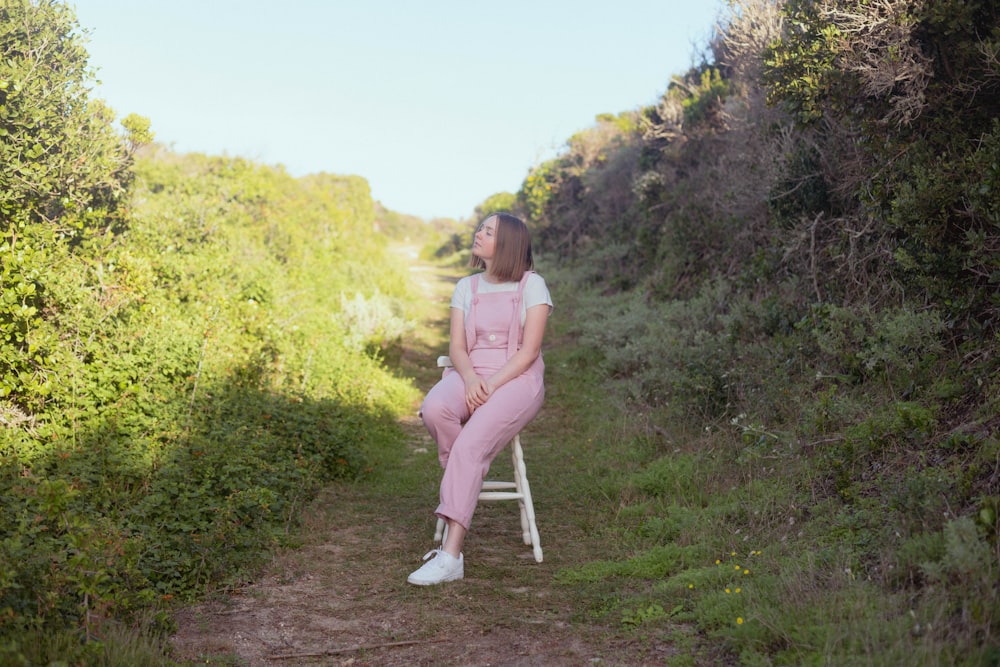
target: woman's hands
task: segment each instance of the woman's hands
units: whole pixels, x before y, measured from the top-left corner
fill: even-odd
[[[494,389],[491,385],[488,380],[480,377],[473,372],[469,377],[463,377],[465,384],[465,396],[468,409],[472,413],[489,399]]]

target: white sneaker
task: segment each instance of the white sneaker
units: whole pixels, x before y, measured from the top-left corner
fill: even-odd
[[[439,548],[429,552],[422,558],[426,562],[417,570],[410,574],[407,580],[410,584],[425,586],[461,579],[464,575],[464,556],[460,553],[458,559]]]

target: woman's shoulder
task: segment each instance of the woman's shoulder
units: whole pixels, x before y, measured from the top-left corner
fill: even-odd
[[[470,298],[472,293],[471,284],[472,276],[465,276],[457,281],[453,290],[452,297],[452,306],[457,308],[457,304],[462,303],[468,298]]]
[[[524,289],[526,303],[530,306],[545,303],[552,307],[552,299],[548,288],[543,277],[536,273],[532,272],[526,281]]]
[[[539,274],[537,272],[531,271],[528,276],[526,285],[545,286],[546,282],[544,278]]]
[[[477,273],[472,273],[474,274],[467,275],[459,279],[456,284],[456,288],[465,291],[470,291],[474,279],[481,274]]]

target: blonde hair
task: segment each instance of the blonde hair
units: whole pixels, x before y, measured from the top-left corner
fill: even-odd
[[[477,228],[477,230],[491,218],[496,218],[496,243],[489,276],[500,282],[509,282],[520,281],[525,272],[533,269],[533,261],[529,231],[525,223],[519,218],[510,213],[492,213],[484,219]],[[485,270],[486,265],[483,259],[473,255],[470,260],[470,267]]]

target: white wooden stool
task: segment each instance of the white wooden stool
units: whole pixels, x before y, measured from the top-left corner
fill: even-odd
[[[479,497],[480,501],[507,500],[516,500],[519,506],[523,540],[526,545],[532,546],[535,561],[541,563],[543,558],[529,484],[527,477],[520,437],[518,433],[510,442],[514,475],[514,481],[499,481],[487,480],[483,482]],[[445,520],[438,518],[434,539],[437,543],[442,541],[446,531]],[[452,366],[450,358],[446,356],[439,356],[437,366],[444,368]]]

